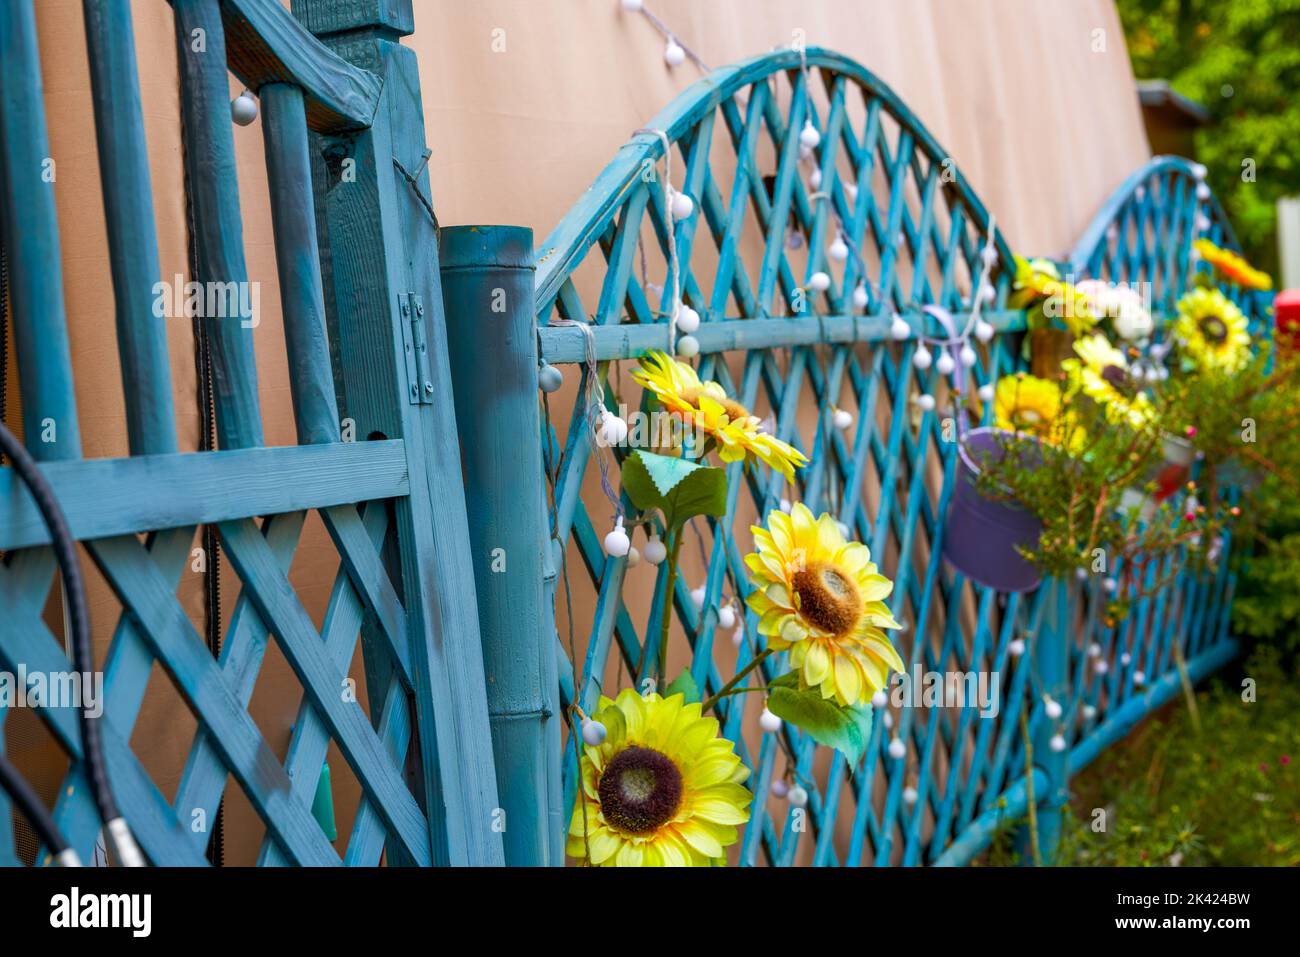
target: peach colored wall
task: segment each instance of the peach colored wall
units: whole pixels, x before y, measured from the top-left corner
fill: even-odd
[[[655,0],[650,5],[708,63],[719,65],[788,43],[798,28],[810,43],[846,52],[891,84],[948,149],[993,212],[1015,248],[1052,255],[1064,252],[1111,189],[1149,154],[1117,15],[1108,0]],[[633,131],[701,75],[690,63],[671,71],[662,63],[662,39],[642,17],[623,13],[615,0],[415,0],[416,34],[405,41],[420,57],[433,199],[442,223],[499,222],[532,226],[541,240]],[[80,0],[41,0],[36,4],[63,251],[64,280],[85,456],[124,455],[126,438]],[[164,0],[132,0],[163,278],[188,270],[176,66],[171,12]],[[249,279],[261,283],[262,322],[255,334],[261,403],[268,444],[291,444],[293,433],[260,127],[235,128]],[[173,796],[195,723],[161,671],[156,673],[133,739],[166,795]],[[272,646],[250,710],[272,747],[283,754],[301,695],[295,680]],[[317,520],[309,523],[290,576],[318,624],[338,562]],[[180,447],[193,450],[199,437],[189,320],[168,320]],[[255,854],[262,828],[237,787],[229,789],[229,860],[248,864]],[[95,572],[92,611],[98,653],[104,654],[120,608]],[[355,807],[356,785],[336,750],[331,753],[341,834],[347,834]],[[201,624],[200,575],[186,572],[178,593],[197,626]],[[238,583],[226,569],[224,611],[230,613]]]

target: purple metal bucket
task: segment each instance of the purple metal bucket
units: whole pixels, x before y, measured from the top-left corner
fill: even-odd
[[[1019,592],[1035,589],[1041,580],[1041,573],[1017,551],[1017,546],[1034,546],[1042,531],[1041,521],[1032,513],[1005,502],[993,501],[981,495],[976,486],[980,460],[1006,453],[998,437],[1009,434],[993,428],[979,428],[966,433],[958,443],[958,472],[947,516],[942,554],[954,567],[976,582],[1000,591]]]

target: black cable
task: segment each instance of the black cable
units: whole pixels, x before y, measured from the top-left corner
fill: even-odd
[[[0,422],[0,449],[10,461],[10,467],[27,488],[50,533],[54,553],[60,569],[71,634],[73,665],[77,672],[88,675],[94,671],[94,667],[84,583],[75,541],[63,512],[47,480],[25,447],[4,424]],[[77,709],[82,742],[82,757],[86,774],[96,806],[121,863],[128,866],[140,866],[143,860],[120,814],[110,789],[103,756],[99,722],[83,707]]]
[[[80,866],[80,861],[70,848],[54,821],[49,811],[26,779],[22,777],[1,751],[0,754],[0,787],[9,794],[42,842],[55,857],[58,862],[66,866]]]

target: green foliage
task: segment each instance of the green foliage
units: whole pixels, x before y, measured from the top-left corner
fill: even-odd
[[[1293,146],[1300,138],[1300,53],[1300,0],[1117,0],[1136,77],[1143,79],[1167,79],[1176,90],[1209,108],[1215,124],[1197,133],[1196,147],[1201,161],[1208,167],[1208,181],[1222,201],[1250,260],[1259,267],[1276,273],[1276,199],[1300,193],[1300,167]],[[1254,160],[1257,181],[1243,181],[1243,161]]]
[[[850,767],[857,767],[869,743],[874,712],[870,705],[855,707],[843,707],[833,699],[824,699],[819,689],[802,687],[797,674],[792,672],[770,682],[767,706],[772,713],[805,731],[820,744],[840,750],[845,755]]]
[[[700,691],[689,668],[685,668],[668,686],[664,693],[665,698],[680,693],[684,695],[685,703],[696,703],[701,701]]]
[[[644,451],[635,451],[623,462],[622,487],[637,508],[643,512],[657,509],[662,512],[667,527],[671,530],[677,529],[691,518],[701,514],[719,517],[725,515],[727,483],[725,471],[721,468],[705,466],[687,459],[660,455]]]
[[[1067,827],[1058,861],[1067,865],[1116,866],[1222,866],[1300,866],[1300,727],[1294,718],[1300,711],[1300,675],[1284,668],[1276,649],[1259,648],[1242,673],[1255,681],[1256,701],[1243,702],[1240,679],[1220,678],[1198,696],[1200,731],[1186,707],[1178,704],[1150,720],[1122,744],[1110,749],[1072,782],[1074,821]],[[1106,809],[1106,831],[1092,830],[1094,808]]]
[[[1255,497],[1255,510],[1247,515],[1256,529],[1253,552],[1247,554],[1243,548],[1238,564],[1238,583],[1232,611],[1233,629],[1238,635],[1275,642],[1291,656],[1300,656],[1300,498],[1294,489],[1276,477],[1264,483]]]

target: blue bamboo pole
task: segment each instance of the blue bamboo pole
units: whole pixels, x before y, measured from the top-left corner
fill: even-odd
[[[505,857],[507,865],[545,865],[553,860],[560,804],[552,763],[559,753],[560,723],[554,639],[542,607],[548,541],[539,435],[537,339],[533,309],[534,265],[531,229],[506,226],[466,226],[441,230],[441,265],[458,428],[462,437],[470,537],[477,587],[491,729],[504,822]]]
[[[1068,802],[1069,755],[1067,750],[1052,751],[1051,740],[1058,732],[1057,723],[1045,714],[1042,700],[1025,702],[1030,717],[1034,767],[1044,773],[1046,786],[1035,792],[1037,841],[1042,865],[1053,864],[1062,829],[1062,814]],[[1039,633],[1034,641],[1032,666],[1037,677],[1035,690],[1060,702],[1068,701],[1068,646],[1070,639],[1070,586],[1066,579],[1052,579],[1044,583],[1046,593]],[[1027,850],[1027,833],[1019,843]],[[1024,854],[1025,863],[1031,863],[1031,855]]]

